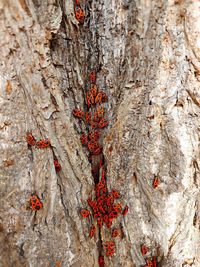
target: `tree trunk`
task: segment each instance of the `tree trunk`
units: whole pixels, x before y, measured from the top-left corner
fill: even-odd
[[[116,1],[106,0],[90,1],[82,0],[80,4],[85,12],[84,24],[79,23],[74,14],[74,2],[69,0],[0,0],[1,31],[0,42],[1,51],[0,124],[1,153],[0,162],[1,194],[0,217],[0,267],[36,267],[71,266],[75,267],[98,266],[98,255],[104,255],[105,265],[119,267],[144,266],[148,260],[156,259],[157,263],[154,267],[200,266],[200,222],[199,201],[200,175],[199,149],[200,63],[200,0],[126,0]],[[124,207],[127,203],[129,210],[126,216],[119,216],[114,222],[110,230],[105,227],[98,228],[93,238],[87,237],[92,220],[82,218],[79,211],[83,208],[88,209],[87,200],[94,188],[95,181],[91,169],[96,161],[89,162],[87,149],[81,145],[80,134],[88,129],[85,124],[71,115],[74,108],[86,109],[85,100],[85,93],[89,83],[88,74],[94,68],[97,73],[97,86],[108,95],[108,102],[104,104],[109,122],[109,126],[101,131],[101,139],[107,172],[107,184],[109,191],[116,188],[121,194],[120,204]],[[121,235],[115,239],[116,251],[112,257],[106,257],[103,248],[104,242],[113,240],[110,233],[113,228],[119,229]],[[26,139],[27,132],[32,134],[37,141],[46,138],[50,140],[52,146],[42,149],[28,145]],[[37,211],[31,210],[29,200],[32,194],[38,195],[43,204],[43,208]],[[62,170],[56,173],[54,166],[55,158],[61,164]],[[149,248],[147,254],[141,255],[141,244]],[[154,179],[158,178],[159,186],[153,186]]]

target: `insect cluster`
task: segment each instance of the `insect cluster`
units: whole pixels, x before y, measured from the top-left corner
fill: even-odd
[[[89,74],[89,88],[85,94],[85,110],[78,108],[74,109],[72,113],[78,119],[84,123],[89,132],[82,132],[80,139],[83,146],[87,148],[89,155],[89,159],[92,166],[92,174],[94,178],[95,185],[94,190],[91,194],[93,198],[91,196],[86,200],[89,207],[81,210],[80,213],[83,218],[88,218],[88,222],[93,221],[89,230],[89,237],[92,239],[99,228],[99,232],[104,225],[111,233],[111,237],[114,239],[120,235],[120,231],[116,228],[112,228],[113,221],[121,215],[125,216],[129,210],[127,205],[123,208],[121,203],[119,201],[121,198],[121,194],[115,189],[108,190],[107,186],[106,167],[103,151],[101,136],[102,136],[102,130],[106,128],[109,123],[106,117],[105,109],[102,105],[108,101],[108,97],[104,91],[98,89],[96,82],[97,77],[94,69]],[[100,266],[104,266],[104,258],[103,254],[108,257],[112,257],[114,255],[116,248],[114,240],[108,241],[102,243],[102,249],[98,261]]]

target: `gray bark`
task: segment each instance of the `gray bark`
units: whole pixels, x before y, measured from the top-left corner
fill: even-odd
[[[199,167],[200,65],[200,1],[180,0],[131,0],[113,1],[109,0],[81,1],[86,14],[84,25],[80,25],[74,16],[73,1],[40,0],[0,0],[0,43],[1,59],[0,76],[1,80],[0,93],[0,145],[1,149],[0,164],[0,266],[32,267],[69,266],[77,267],[98,266],[99,245],[100,241],[98,234],[92,239],[88,239],[89,223],[80,216],[80,208],[85,207],[89,193],[93,190],[94,183],[86,150],[80,144],[80,132],[85,128],[72,115],[72,110],[76,107],[83,108],[84,102],[83,94],[87,81],[88,71],[94,67],[99,68],[97,85],[108,94],[109,100],[106,106],[110,123],[104,134],[103,145],[108,171],[108,188],[118,188],[123,197],[122,204],[129,204],[129,212],[126,217],[117,219],[116,226],[120,225],[121,237],[116,240],[116,253],[111,259],[105,258],[106,266],[144,266],[145,262],[140,250],[141,243],[149,246],[150,254],[158,257],[159,266],[170,267],[189,266],[200,267],[200,257]],[[49,138],[53,148],[29,150],[26,140],[26,131],[32,132],[36,139]],[[33,192],[37,192],[45,207],[35,215],[28,207],[29,198]],[[62,171],[57,175],[53,165],[54,154],[62,165]],[[155,189],[151,186],[155,176],[160,177],[160,185]],[[102,242],[110,239],[108,232],[104,228],[101,235]]]

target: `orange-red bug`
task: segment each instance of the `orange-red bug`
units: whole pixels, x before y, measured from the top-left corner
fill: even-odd
[[[90,228],[89,236],[91,239],[94,235],[96,230],[96,228],[93,224]]]
[[[82,210],[81,211],[81,216],[84,218],[88,218],[90,214],[90,212],[88,210],[84,209]]]
[[[84,11],[83,10],[80,5],[79,3],[78,5],[76,4],[74,8],[75,15],[76,19],[80,22],[79,23],[83,24],[84,23],[85,15]]]
[[[128,213],[129,208],[128,205],[126,205],[122,213],[124,216]]]
[[[119,236],[120,234],[118,230],[117,229],[113,229],[112,233],[112,237],[115,238]]]
[[[90,94],[92,94],[94,98],[97,96],[98,90],[96,85],[93,85],[89,91],[90,91]]]
[[[95,103],[98,104],[102,103],[102,100],[103,96],[102,92],[99,92],[95,98]]]
[[[91,105],[91,102],[89,93],[86,93],[86,103],[88,107],[89,109]]]
[[[32,195],[30,199],[30,206],[32,210],[37,211],[42,209],[43,208],[43,204],[40,199],[37,195]]]
[[[74,109],[73,112],[73,114],[75,117],[83,119],[84,117],[84,112],[80,109]]]
[[[50,146],[51,146],[50,140],[48,139],[43,139],[37,142],[36,143],[36,147],[41,149],[46,148]]]
[[[104,267],[105,265],[104,260],[104,256],[100,255],[98,259],[98,261],[99,267]]]
[[[157,188],[160,182],[158,177],[155,177],[153,181],[153,188]]]
[[[148,253],[148,248],[144,245],[142,245],[141,248],[141,252],[143,256],[146,255],[147,251]]]
[[[98,124],[99,129],[100,128],[103,128],[107,126],[109,123],[106,119],[105,121],[105,118],[102,118]]]
[[[91,83],[96,83],[96,72],[93,70],[92,70],[89,75],[89,79]]]
[[[120,193],[116,190],[112,189],[111,193],[115,199],[117,199],[121,197]]]
[[[87,145],[88,143],[88,138],[86,134],[84,133],[83,132],[80,138],[82,145]]]
[[[87,123],[90,123],[91,119],[91,115],[92,116],[90,112],[86,112],[85,115],[85,119]]]
[[[121,213],[122,212],[122,208],[120,203],[116,203],[118,204],[114,204],[113,207],[113,208],[116,212]]]
[[[154,255],[153,260],[153,267],[157,267],[157,259]]]
[[[62,169],[60,163],[59,164],[58,160],[54,160],[54,164],[56,172],[58,172]]]
[[[103,225],[103,221],[101,217],[97,219],[97,223],[100,229]]]
[[[96,111],[98,116],[99,117],[103,117],[104,113],[105,113],[105,109],[104,108],[99,106],[99,108],[98,106]]]
[[[31,133],[27,133],[26,138],[27,143],[31,146],[35,146],[36,142],[36,141],[34,137]]]
[[[153,264],[152,260],[149,258],[147,258],[146,261],[146,263],[145,267],[154,267]]]
[[[98,131],[90,131],[88,135],[89,139],[93,141],[97,141],[100,137],[100,132]]]
[[[98,122],[91,121],[90,126],[91,124],[92,129],[97,129],[99,126]]]

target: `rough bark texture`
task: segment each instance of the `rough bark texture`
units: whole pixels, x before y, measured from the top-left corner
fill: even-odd
[[[200,0],[178,0],[115,0],[81,1],[86,14],[85,24],[81,27],[75,18],[72,0],[0,0],[0,45],[1,49],[0,126],[0,192],[1,196],[0,215],[0,266],[31,267],[68,266],[78,267],[97,266],[99,237],[89,240],[88,235],[89,224],[80,217],[79,210],[86,205],[87,198],[94,185],[86,150],[82,148],[79,138],[84,126],[74,119],[71,113],[74,107],[83,107],[83,94],[87,81],[88,71],[94,67],[98,69],[98,84],[109,96],[107,107],[110,124],[104,132],[104,154],[107,162],[109,187],[118,188],[122,194],[124,203],[128,203],[130,210],[126,218],[118,220],[123,234],[116,242],[117,246],[116,255],[110,259],[106,259],[106,266],[144,266],[145,262],[140,250],[140,245],[144,243],[149,247],[152,254],[158,257],[159,266],[170,267],[189,266],[200,267],[200,249],[199,174],[200,166],[199,157],[200,55]],[[25,137],[28,130],[38,139],[47,138],[51,139],[52,147],[43,150],[28,148]],[[35,215],[28,207],[28,200],[34,191],[43,199],[44,208]],[[57,175],[53,165],[54,154],[62,164],[62,171]],[[160,185],[155,189],[151,186],[155,176],[160,176]],[[102,241],[109,239],[106,232],[102,231]]]

